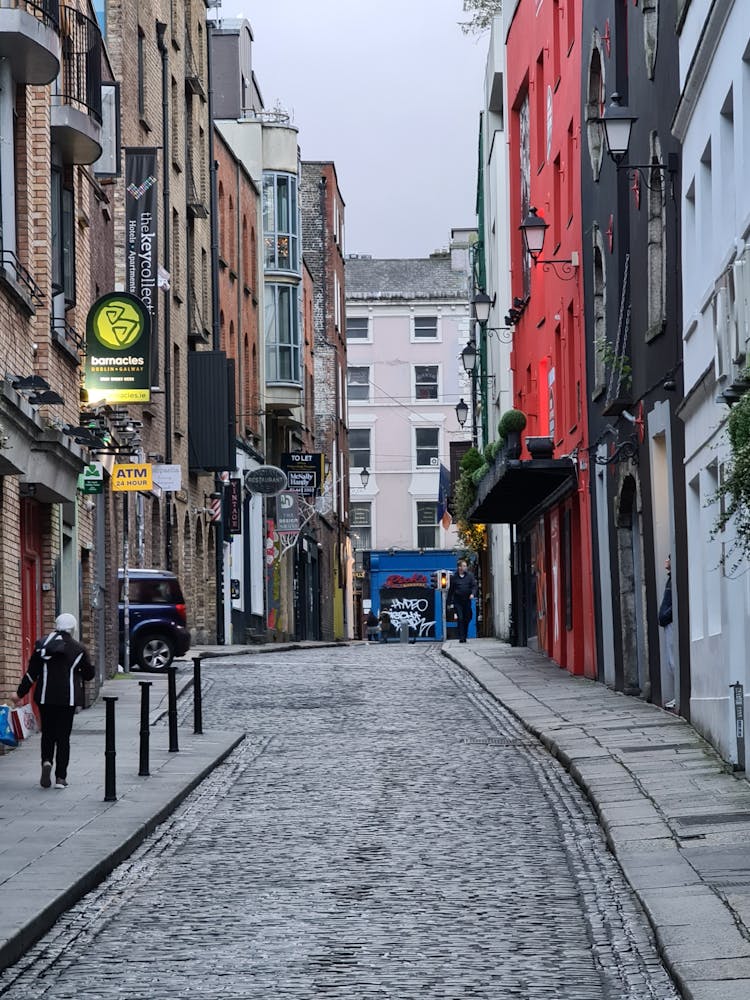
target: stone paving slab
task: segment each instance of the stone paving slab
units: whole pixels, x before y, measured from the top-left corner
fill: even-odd
[[[0,969],[14,963],[69,907],[103,879],[143,841],[244,737],[242,732],[209,732],[194,736],[192,728],[178,727],[179,753],[168,752],[168,727],[157,724],[167,711],[167,679],[159,675],[132,674],[105,682],[101,696],[116,696],[116,802],[104,802],[105,767],[104,748],[105,706],[102,700],[75,716],[72,739],[68,789],[43,789],[39,786],[40,764],[38,734],[0,758],[0,825],[3,846],[0,852],[0,891],[5,904],[0,909]],[[150,680],[150,777],[139,777],[140,680]],[[178,690],[183,690],[192,683],[192,669],[182,665],[178,674]]]
[[[558,759],[592,800],[610,847],[649,917],[663,959],[686,1000],[747,1000],[750,996],[750,823],[743,816],[750,808],[750,786],[743,776],[732,774],[716,752],[685,720],[654,706],[561,670],[539,653],[492,640],[474,640],[467,644],[444,643],[443,653],[467,670],[491,694],[510,710]]]

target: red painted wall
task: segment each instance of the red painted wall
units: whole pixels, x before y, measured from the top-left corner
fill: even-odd
[[[519,226],[529,205],[549,224],[541,259],[581,260],[581,62],[582,58],[580,0],[520,0],[507,34],[508,101],[511,111],[509,128],[511,276],[513,296],[529,301],[515,330],[512,362],[515,406],[527,413],[526,435],[553,436],[556,456],[578,455],[578,493],[546,514],[546,578],[548,587],[545,620],[539,623],[540,648],[570,672],[596,676],[596,662],[593,605],[592,541],[585,369],[585,328],[583,277],[580,266],[533,264],[525,255]],[[565,523],[570,525],[570,561],[566,566]]]

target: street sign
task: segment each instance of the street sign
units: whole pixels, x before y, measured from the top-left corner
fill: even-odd
[[[154,464],[152,467],[152,476],[154,484],[158,485],[162,490],[170,492],[178,492],[181,488],[181,466],[176,464]]]
[[[252,493],[272,496],[278,494],[287,487],[287,478],[283,470],[277,467],[269,465],[264,465],[245,473],[244,480],[245,489]]]
[[[84,494],[101,494],[103,491],[103,466],[101,462],[90,462],[85,466],[79,482],[79,487]]]
[[[134,491],[151,491],[153,482],[152,475],[152,466],[148,464],[114,464],[112,472],[112,488],[113,492]]]
[[[292,491],[282,491],[277,498],[277,530],[279,534],[294,534],[298,533],[300,529],[299,516],[299,508],[297,494]]]

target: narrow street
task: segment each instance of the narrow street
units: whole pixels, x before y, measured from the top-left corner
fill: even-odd
[[[459,668],[440,656],[438,646],[369,645],[204,662],[204,725],[246,728],[247,739],[115,874],[70,911],[17,965],[0,974],[0,998],[87,998],[240,998],[269,1000],[336,994],[350,998],[486,998],[490,1000],[671,1000],[678,997],[656,954],[646,921],[603,841],[592,810],[568,775],[520,725]]]

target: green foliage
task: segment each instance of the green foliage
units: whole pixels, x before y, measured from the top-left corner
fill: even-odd
[[[470,473],[482,465],[484,460],[482,456],[475,447],[470,447],[460,461],[460,467],[462,471]]]
[[[608,374],[614,373],[621,390],[630,390],[632,383],[632,368],[629,357],[625,353],[618,354],[612,344],[604,337],[600,337],[595,342],[595,349]]]
[[[527,422],[526,416],[522,411],[515,409],[510,409],[503,414],[498,425],[498,433],[503,438],[507,438],[508,434],[514,432],[520,432],[525,429]]]
[[[489,466],[487,463],[483,463],[480,467],[475,470],[471,475],[472,481],[477,487],[481,481],[488,472],[489,470]]]
[[[721,481],[716,499],[720,501],[720,511],[717,518],[715,531],[723,531],[730,523],[736,534],[734,546],[744,558],[750,557],[750,392],[746,392],[732,408],[727,423],[728,436],[731,449],[731,459],[724,468],[724,474]]]

